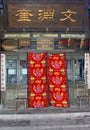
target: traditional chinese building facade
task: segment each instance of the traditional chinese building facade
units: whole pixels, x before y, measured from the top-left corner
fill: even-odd
[[[3,0],[4,12],[4,27],[0,34],[2,34],[0,38],[1,45],[1,63],[2,61],[1,68],[1,103],[3,108],[7,108],[14,109],[14,100],[17,96],[18,88],[22,91],[20,96],[27,99],[28,108],[32,108],[32,107],[36,108],[53,106],[54,107],[70,107],[70,105],[76,104],[76,85],[79,84],[85,83],[85,61],[84,57],[85,53],[90,53],[89,36],[89,31],[88,8],[88,1],[84,1],[78,0],[75,1],[71,0],[65,1],[67,0],[48,0],[44,1],[40,0],[28,1],[30,0],[20,0],[22,1],[14,0],[16,1],[10,0]],[[22,89],[25,90],[23,94]]]

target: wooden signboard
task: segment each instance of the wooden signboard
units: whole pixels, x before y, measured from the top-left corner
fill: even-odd
[[[21,38],[20,40],[19,38],[19,47],[29,47],[30,45],[30,39],[28,38],[29,39],[25,38]]]
[[[37,38],[37,50],[54,50],[54,39],[52,38]]]
[[[6,29],[13,30],[14,28],[14,31],[18,29],[18,30],[23,31],[44,31],[44,32],[48,31],[52,31],[57,32],[55,31],[65,30],[68,28],[72,29],[73,30],[84,30],[82,29],[86,28],[87,14],[86,16],[87,10],[86,5],[84,1],[78,1],[80,2],[70,0],[68,1],[63,1],[58,0],[54,2],[50,0],[51,1],[38,1],[38,2],[26,0],[16,1],[18,0],[8,0],[7,4],[6,5],[7,7],[5,11],[6,13]]]

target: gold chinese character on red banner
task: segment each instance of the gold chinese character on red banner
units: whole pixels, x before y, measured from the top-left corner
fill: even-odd
[[[33,16],[33,13],[32,15],[31,10],[21,9],[19,10],[17,10],[16,18],[18,16],[19,19],[17,21],[21,22],[25,21],[23,22],[28,22],[33,21],[29,18]]]
[[[54,16],[55,10],[49,9],[45,10],[38,10],[39,14],[38,13],[39,17],[38,19],[41,21],[47,20],[50,21],[54,21]]]
[[[61,22],[68,20],[70,20],[72,22],[76,22],[76,20],[72,18],[72,15],[78,14],[75,12],[70,10],[66,10],[68,11],[62,12],[60,13],[66,17],[60,19],[60,21],[63,21]]]

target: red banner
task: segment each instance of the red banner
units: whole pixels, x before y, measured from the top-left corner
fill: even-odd
[[[66,73],[66,58],[64,53],[60,54],[48,54],[48,78],[50,97],[50,105],[57,107],[68,107],[68,92],[67,88]]]
[[[29,107],[34,108],[48,107],[48,101],[50,101],[50,105],[52,106],[59,107],[68,107],[68,93],[67,86],[66,69],[66,58],[64,53],[58,54],[48,54],[48,59],[46,53],[28,53],[28,80],[29,78],[28,85],[28,101]],[[47,61],[46,63],[46,59],[47,57]]]
[[[39,54],[33,53],[28,53],[28,80],[29,78],[28,86],[29,84],[28,91],[28,101],[29,107],[34,108],[38,108],[47,107],[48,105],[48,97],[47,93],[49,92],[47,92],[48,86],[47,88],[46,72],[46,53],[37,53]]]

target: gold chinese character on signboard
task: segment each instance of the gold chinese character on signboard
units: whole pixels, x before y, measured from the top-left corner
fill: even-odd
[[[39,14],[39,18],[37,18],[41,21],[47,20],[52,21],[54,21],[54,16],[55,10],[49,9],[45,10],[41,10],[37,11],[39,12],[38,16]]]
[[[16,16],[20,17],[19,18],[17,21],[24,22],[22,21],[27,22],[33,21],[29,18],[33,16],[33,13],[32,15],[31,10],[21,9],[19,10],[17,10],[17,12]]]
[[[70,20],[72,22],[76,22],[76,20],[70,17],[73,15],[78,14],[76,12],[69,10],[65,11],[67,12],[61,12],[61,15],[62,13],[65,17],[60,19],[61,22],[62,20],[62,22],[66,20]]]

